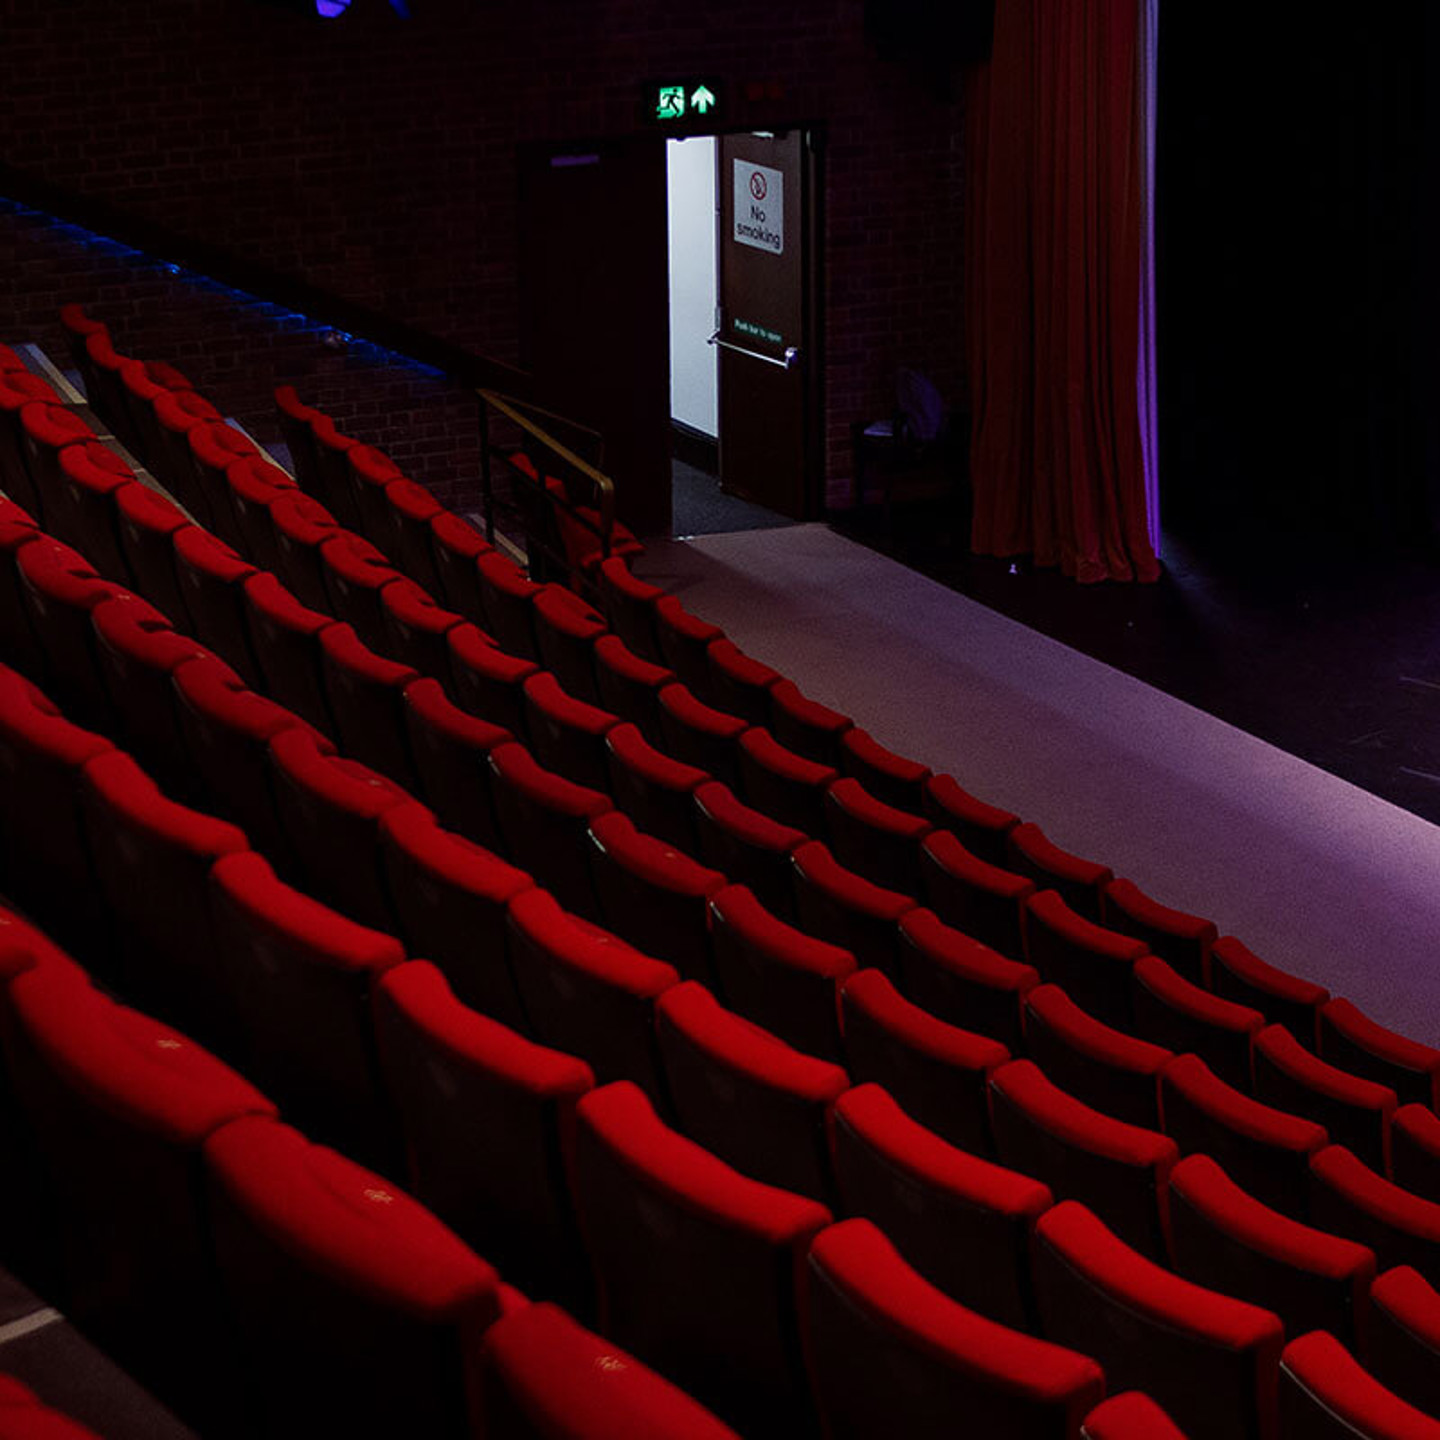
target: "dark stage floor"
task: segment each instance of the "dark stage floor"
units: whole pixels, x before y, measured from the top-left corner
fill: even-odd
[[[874,525],[838,517],[835,527],[852,538],[874,546],[973,599],[1154,686],[1435,823],[1440,821],[1440,566],[1413,560],[1346,555],[1330,548],[1270,557],[1236,556],[1226,538],[1190,539],[1166,534],[1162,548],[1164,575],[1154,586],[1110,584],[1083,587],[1022,560],[1013,563],[967,555],[955,541],[960,527],[918,513],[899,517],[889,536]]]

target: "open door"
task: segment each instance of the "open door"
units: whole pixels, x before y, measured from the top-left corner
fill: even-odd
[[[804,131],[796,129],[774,134],[726,134],[719,141],[718,301],[715,343],[719,348],[718,394],[721,484],[727,490],[799,520],[821,512],[819,357],[814,288],[817,282],[817,179],[815,150]]]

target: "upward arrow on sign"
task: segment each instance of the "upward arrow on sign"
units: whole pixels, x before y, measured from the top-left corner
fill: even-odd
[[[690,98],[692,107],[703,116],[716,102],[716,97],[708,88],[702,85],[693,92]]]

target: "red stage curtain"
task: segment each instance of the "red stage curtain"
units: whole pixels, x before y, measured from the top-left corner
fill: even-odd
[[[1140,351],[1142,280],[1148,285],[1147,181],[1148,71],[1140,0],[996,0],[993,58],[973,73],[967,105],[967,293],[972,406],[973,547],[978,553],[1005,556],[1027,553],[1081,581],[1158,578],[1159,567],[1150,535],[1137,374]]]

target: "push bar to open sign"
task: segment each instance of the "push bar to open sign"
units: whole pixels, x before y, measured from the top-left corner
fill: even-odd
[[[786,347],[782,357],[773,356],[733,343],[722,338],[717,330],[706,343],[744,355],[787,370],[798,368],[800,361],[800,353],[798,348],[794,346]]]

